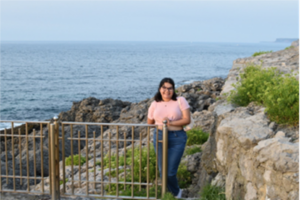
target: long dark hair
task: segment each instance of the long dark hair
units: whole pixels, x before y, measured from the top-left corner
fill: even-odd
[[[160,83],[158,89],[158,90],[154,97],[154,100],[157,102],[163,101],[160,91],[160,89],[166,82],[171,84],[173,89],[173,94],[171,98],[173,100],[177,101],[177,94],[175,92],[175,84],[173,80],[174,79],[168,78],[163,78]]]

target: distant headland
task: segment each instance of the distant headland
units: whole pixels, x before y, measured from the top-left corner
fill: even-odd
[[[278,38],[274,41],[261,41],[261,43],[290,43],[294,41],[298,40],[298,38]]]

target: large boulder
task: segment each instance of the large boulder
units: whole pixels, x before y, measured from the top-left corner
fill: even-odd
[[[124,102],[120,100],[115,100],[110,98],[102,100],[97,99],[93,97],[88,97],[90,98],[84,99],[79,102],[74,102],[70,111],[62,112],[58,115],[59,121],[65,121],[88,122],[100,122],[104,123],[111,122],[119,118],[122,109],[128,106],[130,106],[131,102]]]

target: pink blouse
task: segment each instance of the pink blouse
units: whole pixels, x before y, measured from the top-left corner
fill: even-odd
[[[178,120],[182,119],[182,111],[186,110],[186,109],[190,108],[189,104],[188,103],[184,97],[177,97],[177,101],[171,100],[169,102],[165,102],[163,101],[159,102],[153,101],[150,106],[148,112],[148,119],[154,119],[156,125],[163,125],[163,119],[167,117],[170,121]]]

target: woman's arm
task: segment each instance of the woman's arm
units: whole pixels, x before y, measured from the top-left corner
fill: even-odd
[[[185,109],[187,110],[182,111],[182,119],[174,121],[171,121],[167,118],[164,119],[167,120],[167,125],[170,126],[183,126],[189,124],[190,124],[191,120],[190,119],[191,115],[190,117],[190,109]]]
[[[155,120],[153,119],[149,119],[149,117],[147,120],[147,124],[155,124]]]

